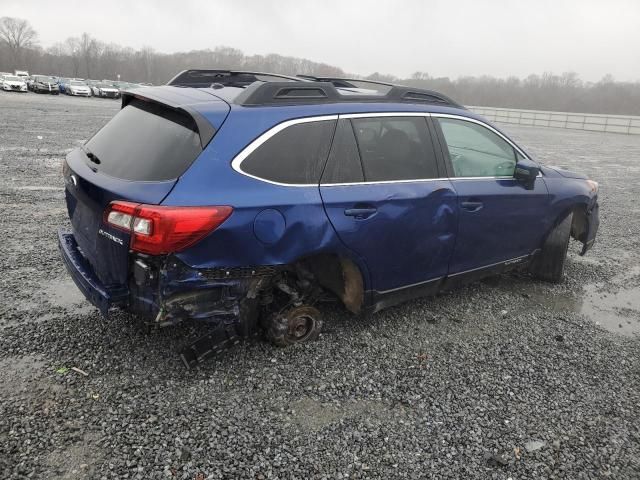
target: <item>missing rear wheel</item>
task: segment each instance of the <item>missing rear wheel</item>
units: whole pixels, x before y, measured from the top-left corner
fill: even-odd
[[[322,321],[320,312],[316,308],[309,306],[298,306],[290,309],[282,314],[275,314],[270,317],[266,330],[267,339],[272,343],[277,346],[283,347],[297,343],[308,342],[315,340],[318,336],[322,327]]]

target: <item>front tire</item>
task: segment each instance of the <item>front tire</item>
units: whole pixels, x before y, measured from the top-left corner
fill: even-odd
[[[564,277],[564,270],[570,237],[573,213],[570,213],[558,224],[554,227],[544,243],[541,251],[536,257],[532,263],[530,270],[535,278],[553,283],[561,283]]]

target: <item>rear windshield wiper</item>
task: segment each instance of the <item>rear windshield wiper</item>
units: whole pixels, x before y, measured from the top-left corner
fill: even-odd
[[[99,158],[93,153],[89,150],[84,147],[82,147],[82,149],[87,157],[90,161],[96,164],[100,164],[101,162]]]

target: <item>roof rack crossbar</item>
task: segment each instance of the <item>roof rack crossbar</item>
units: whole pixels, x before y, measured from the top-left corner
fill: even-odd
[[[244,106],[260,106],[294,104],[333,103],[359,102],[364,103],[423,103],[434,104],[459,108],[464,108],[449,98],[437,92],[410,87],[394,85],[385,95],[377,94],[372,95],[360,94],[350,94],[346,91],[341,92],[334,84],[328,81],[306,81],[294,86],[289,82],[256,82],[248,86],[235,99],[233,103]]]
[[[367,79],[363,79],[343,77],[317,77],[309,75],[303,75],[300,74],[296,76],[306,80],[316,81],[329,82],[333,83],[336,82],[356,82],[367,83],[377,85],[381,85],[391,87],[395,86],[395,84],[379,81]]]
[[[297,77],[275,73],[221,69],[188,69],[180,72],[169,81],[166,85],[179,86],[188,86],[217,83],[223,83],[219,81],[224,78],[233,79],[230,77],[237,77],[236,80],[243,81],[248,84],[257,81],[261,80],[255,77],[272,77],[292,82],[297,82],[304,81]]]

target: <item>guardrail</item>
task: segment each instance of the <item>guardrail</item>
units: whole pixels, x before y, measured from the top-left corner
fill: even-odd
[[[616,133],[640,135],[640,117],[633,116],[591,114],[527,110],[474,106],[469,106],[470,110],[483,116],[492,122],[549,127]]]

